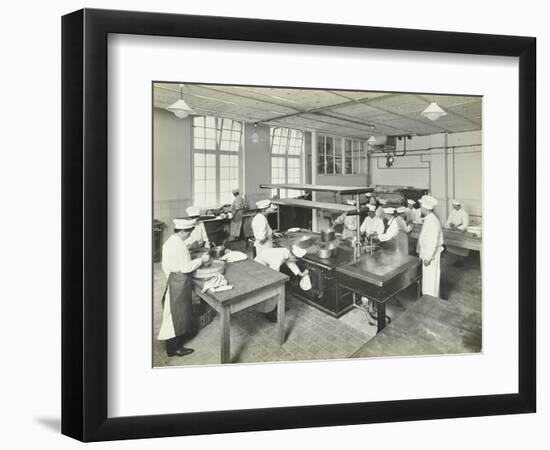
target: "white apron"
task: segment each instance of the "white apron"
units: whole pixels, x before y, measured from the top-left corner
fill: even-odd
[[[423,265],[422,270],[422,295],[430,295],[435,297],[439,297],[440,289],[440,260],[441,250],[438,250],[435,255],[434,258],[428,266]]]

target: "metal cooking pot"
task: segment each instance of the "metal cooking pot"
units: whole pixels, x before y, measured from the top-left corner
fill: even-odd
[[[331,256],[336,256],[337,252],[338,254],[339,244],[337,240],[333,241],[328,244],[328,248],[331,252]]]
[[[331,257],[332,253],[332,251],[330,248],[326,247],[320,247],[319,251],[318,252],[318,256],[323,259],[327,259]]]
[[[321,240],[324,242],[329,242],[334,240],[335,238],[335,231],[332,229],[328,229],[326,230],[322,230],[321,233]]]

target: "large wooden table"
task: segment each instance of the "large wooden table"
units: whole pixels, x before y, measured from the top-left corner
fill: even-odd
[[[436,297],[425,295],[419,299],[394,321],[369,341],[352,356],[357,358],[370,357],[424,355],[467,353],[476,353],[481,351],[482,345],[481,320],[481,302],[474,304],[454,304]]]
[[[443,228],[443,236],[444,244],[449,247],[455,247],[479,252],[480,262],[481,268],[483,265],[482,238],[468,231],[463,232],[458,230],[452,230],[447,228]],[[422,224],[414,224],[411,232],[408,237],[417,241],[422,228]]]
[[[220,292],[200,292],[206,280],[194,280],[194,287],[196,294],[220,314],[221,353],[221,363],[230,362],[230,322],[231,314],[260,303],[277,296],[277,338],[280,346],[285,342],[285,284],[289,277],[251,260],[245,260],[227,264],[224,275],[230,285],[235,286],[231,290]]]
[[[445,245],[482,252],[482,238],[474,234],[467,231],[464,232],[443,228],[443,237]],[[414,224],[413,229],[409,235],[410,238],[414,239],[418,239],[422,226],[421,224]]]

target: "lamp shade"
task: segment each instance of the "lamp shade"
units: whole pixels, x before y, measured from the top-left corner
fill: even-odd
[[[436,102],[432,102],[426,109],[421,112],[421,115],[433,121],[437,120],[441,117],[447,115],[447,114]]]
[[[368,140],[367,139],[367,143],[371,144],[371,145],[377,142],[375,137],[374,136],[370,136]]]
[[[171,112],[177,117],[181,119],[186,118],[189,114],[194,113],[194,112],[190,106],[182,99],[179,99],[174,103],[166,108],[167,110]]]

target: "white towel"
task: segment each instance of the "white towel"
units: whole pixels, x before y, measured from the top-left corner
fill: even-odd
[[[235,262],[245,260],[248,258],[246,254],[242,252],[238,251],[230,251],[230,252],[221,257],[220,259],[228,262]]]

